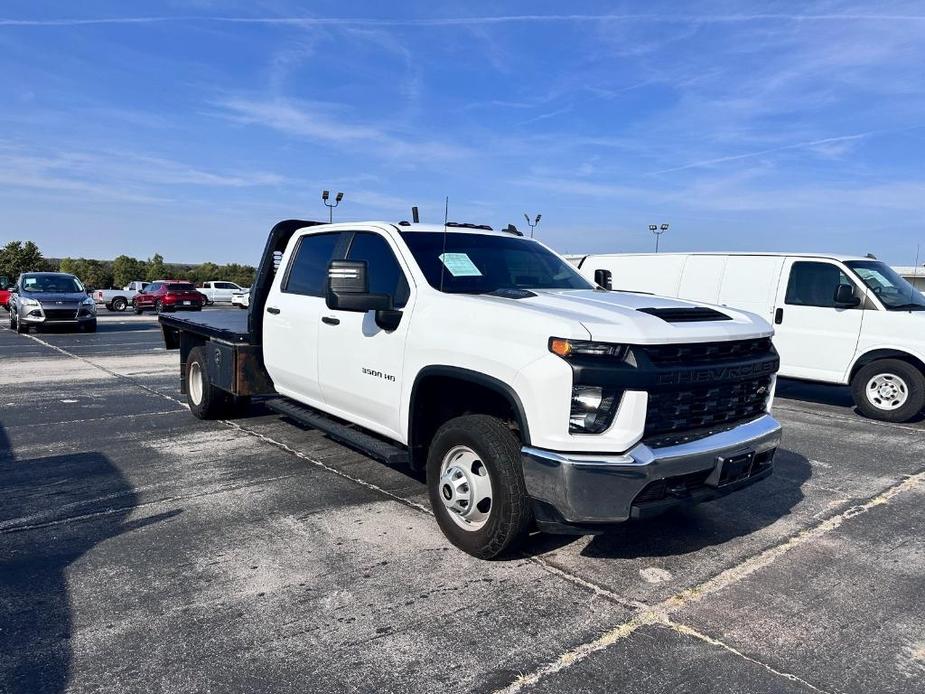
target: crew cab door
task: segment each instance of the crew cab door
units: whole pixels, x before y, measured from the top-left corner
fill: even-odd
[[[863,321],[866,292],[835,262],[823,259],[787,258],[781,278],[774,316],[775,339],[774,343],[781,357],[780,375],[831,382],[842,382],[855,355]],[[861,302],[856,306],[839,305],[835,298],[839,285],[850,285]]]
[[[289,254],[279,272],[264,306],[263,341],[264,363],[279,393],[313,406],[324,407],[318,380],[318,335],[321,318],[326,309],[324,296],[328,266],[332,258],[339,256],[347,237],[340,232],[305,233],[291,241]]]
[[[400,411],[405,343],[413,300],[407,278],[409,274],[398,251],[384,234],[370,231],[360,231],[350,235],[346,260],[366,261],[370,293],[390,294],[393,298],[393,307],[402,311],[401,320],[395,330],[386,330],[376,325],[376,311],[356,312],[323,308],[318,343],[318,373],[327,411],[396,439],[404,440],[400,419]]]

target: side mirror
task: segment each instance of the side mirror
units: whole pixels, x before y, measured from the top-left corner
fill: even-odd
[[[860,305],[861,299],[855,295],[855,286],[840,283],[836,290],[834,298],[834,303],[837,308],[852,308]]]
[[[378,311],[392,311],[392,297],[387,294],[373,294],[368,291],[367,261],[334,260],[329,264],[326,297],[326,304],[329,309],[357,312]]]
[[[594,280],[596,284],[605,289],[612,290],[612,272],[605,269],[597,269],[594,273]]]

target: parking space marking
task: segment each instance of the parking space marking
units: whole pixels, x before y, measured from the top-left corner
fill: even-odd
[[[794,675],[777,671],[770,666],[740,652],[716,639],[670,619],[670,614],[690,604],[735,584],[772,563],[796,548],[814,541],[838,528],[847,521],[862,515],[874,508],[887,503],[896,496],[925,484],[925,469],[906,478],[863,503],[852,507],[813,526],[691,588],[682,591],[649,608],[594,640],[576,646],[562,654],[554,661],[543,666],[532,673],[518,677],[510,686],[497,690],[496,694],[511,694],[563,670],[625,639],[642,626],[651,625],[663,625],[685,634],[723,647],[775,673],[820,692],[824,691]],[[604,596],[611,591],[601,590]]]

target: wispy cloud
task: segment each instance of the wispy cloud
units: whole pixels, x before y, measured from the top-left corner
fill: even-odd
[[[925,15],[894,13],[823,13],[819,14],[777,13],[731,14],[686,14],[628,13],[624,14],[530,14],[460,17],[392,19],[337,17],[155,16],[40,19],[0,19],[0,26],[25,26],[40,27],[163,23],[174,22],[207,22],[253,24],[271,24],[295,26],[384,27],[441,27],[516,24],[610,22],[647,22],[671,24],[697,23],[704,24],[742,23],[764,21],[811,22],[898,22],[925,21]]]
[[[315,102],[295,102],[284,98],[270,99],[236,96],[229,96],[215,101],[214,105],[220,109],[219,115],[239,123],[267,127],[286,134],[333,145],[360,145],[368,152],[391,158],[405,158],[419,161],[457,159],[468,157],[472,153],[468,148],[447,142],[423,138],[418,134],[402,136],[381,126],[352,121],[340,105]]]
[[[725,163],[759,157],[790,150],[809,149],[819,148],[824,146],[860,140],[878,134],[882,131],[870,131],[855,134],[825,138],[792,144],[734,155],[714,158],[691,162],[681,165],[649,172],[649,175],[656,175],[696,168],[707,167]]]
[[[89,152],[73,151],[52,153],[37,152],[16,143],[0,142],[0,181],[9,188],[42,190],[63,193],[84,193],[117,200],[141,202],[167,202],[171,197],[170,188],[192,186],[227,188],[241,188],[279,185],[285,181],[281,176],[265,172],[231,173],[209,171],[166,158],[127,152]]]

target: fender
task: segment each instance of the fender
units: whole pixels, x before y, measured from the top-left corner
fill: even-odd
[[[909,362],[913,364],[925,374],[925,362],[918,356],[909,351],[893,348],[876,348],[878,349],[869,350],[856,358],[849,369],[847,382],[850,382],[858,370],[872,362],[881,359],[891,358]]]
[[[526,414],[521,401],[515,390],[508,384],[496,378],[483,373],[458,367],[442,365],[433,365],[422,368],[416,375],[412,388],[409,406],[408,429],[408,439],[409,445],[414,441],[412,428],[414,420],[415,404],[419,384],[422,379],[433,376],[444,376],[470,382],[494,391],[507,400],[511,404],[525,446],[530,446],[530,436]]]

